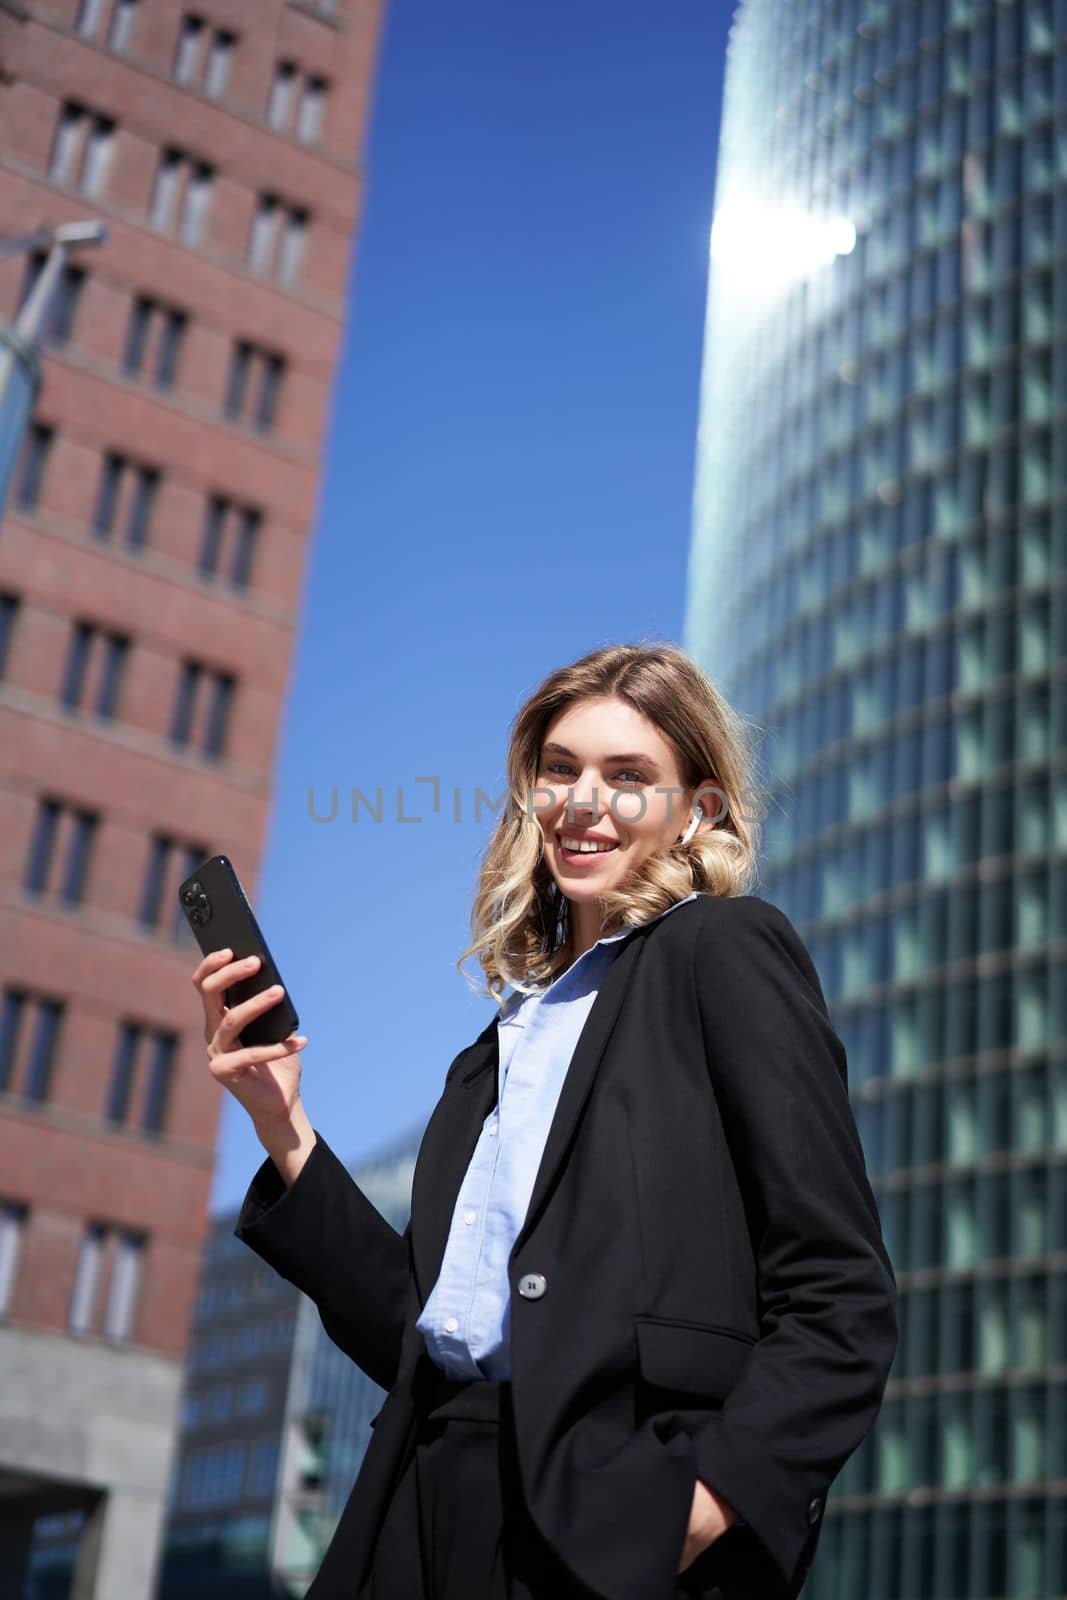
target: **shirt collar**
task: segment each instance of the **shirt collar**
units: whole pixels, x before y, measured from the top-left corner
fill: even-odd
[[[648,927],[680,906],[697,897],[698,891],[693,891],[681,900],[674,902],[659,913],[639,924],[625,926],[613,934],[603,936],[584,952],[561,974],[549,984],[540,986],[529,991],[514,988],[500,1005],[498,1020],[511,1016],[526,999],[541,997],[560,980],[575,971],[578,965],[602,945],[609,945],[626,937],[640,927]]]

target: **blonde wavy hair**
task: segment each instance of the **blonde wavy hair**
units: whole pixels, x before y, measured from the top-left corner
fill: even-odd
[[[716,786],[716,826],[697,830],[687,845],[672,844],[644,859],[618,887],[603,894],[603,935],[642,924],[695,891],[720,896],[747,894],[757,877],[758,814],[747,807],[763,794],[756,784],[755,725],[743,720],[686,652],[670,642],[641,643],[602,646],[550,674],[520,708],[512,724],[507,759],[508,803],[485,851],[471,917],[472,942],[457,960],[457,968],[476,954],[487,980],[481,995],[499,1001],[507,985],[523,990],[553,981],[571,962],[569,905],[544,860],[542,828],[530,803],[540,773],[542,744],[551,723],[566,708],[589,697],[624,700],[653,724],[674,748],[683,785],[690,789],[707,780]]]

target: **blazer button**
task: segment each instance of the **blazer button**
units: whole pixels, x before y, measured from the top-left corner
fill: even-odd
[[[818,1497],[814,1497],[809,1501],[808,1512],[808,1517],[809,1523],[813,1524],[818,1521],[821,1511],[821,1504]]]
[[[532,1299],[540,1299],[546,1292],[546,1278],[542,1275],[535,1272],[521,1276],[518,1285],[519,1294],[525,1298]]]

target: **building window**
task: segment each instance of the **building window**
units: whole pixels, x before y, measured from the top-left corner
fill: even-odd
[[[265,1410],[269,1401],[269,1387],[264,1379],[253,1377],[244,1380],[239,1387],[236,1405],[240,1415],[256,1415]]]
[[[36,1003],[36,1015],[24,1080],[23,1098],[30,1103],[43,1104],[48,1100],[55,1062],[59,1032],[64,1012],[63,1003],[48,999],[38,999]]]
[[[206,96],[217,99],[223,95],[228,84],[237,38],[231,31],[221,28],[209,30],[201,16],[189,13],[182,20],[174,62],[173,75],[177,82],[187,87],[195,87],[203,73],[202,90]]]
[[[57,896],[69,905],[82,902],[90,853],[99,820],[97,813],[69,805],[56,799],[44,797],[40,799],[28,856],[24,887],[29,892],[43,894],[52,892],[52,882],[61,867]]]
[[[187,318],[184,313],[168,308],[162,315],[156,358],[153,373],[155,385],[161,389],[174,388],[179,358],[187,326]]]
[[[39,502],[45,469],[54,440],[54,430],[51,426],[33,422],[25,437],[16,474],[15,498],[17,506],[25,511],[35,509]]]
[[[174,1033],[156,1029],[152,1034],[152,1046],[140,1124],[142,1132],[152,1135],[161,1134],[164,1130],[168,1113],[178,1039]]]
[[[180,1501],[183,1506],[193,1507],[227,1504],[240,1497],[246,1469],[247,1445],[243,1442],[211,1445],[190,1452],[183,1468]]]
[[[159,472],[157,468],[140,465],[135,469],[126,538],[127,547],[133,549],[143,548],[147,542],[152,512],[157,498],[159,482]]]
[[[73,336],[75,318],[86,278],[86,270],[68,261],[63,268],[46,315],[44,335],[48,343],[58,347],[67,344]],[[24,307],[38,281],[46,260],[46,253],[37,251],[27,259],[18,305],[19,312]]]
[[[10,1315],[28,1212],[26,1204],[0,1200],[0,1319],[6,1319]]]
[[[120,1125],[127,1121],[133,1085],[137,1050],[142,1029],[136,1024],[123,1023],[120,1027],[119,1036],[108,1093],[105,1114],[108,1121]]]
[[[137,12],[138,0],[116,0],[108,41],[110,48],[117,52],[124,52],[129,48],[132,38],[133,27]]]
[[[154,302],[143,296],[137,296],[132,304],[127,329],[126,339],[121,369],[128,375],[137,375],[142,368],[154,306]]]
[[[170,736],[173,743],[186,748],[196,742],[204,755],[217,760],[223,751],[236,680],[232,674],[211,669],[198,661],[187,659],[182,662]]]
[[[279,203],[276,196],[262,193],[258,198],[257,205],[251,228],[247,262],[254,272],[267,272],[275,247],[280,219]]]
[[[209,680],[210,689],[202,753],[212,760],[219,760],[224,753],[235,688],[235,677],[228,673],[213,673]]]
[[[328,86],[327,80],[319,74],[304,74],[293,60],[279,60],[276,64],[267,104],[267,122],[277,132],[288,133],[292,125],[294,109],[296,107],[295,135],[298,140],[309,145],[318,142],[322,135]]]
[[[302,207],[282,206],[274,194],[262,193],[259,197],[250,233],[247,261],[253,271],[273,275],[284,284],[291,284],[297,276],[303,257],[309,213]]]
[[[233,555],[229,571],[229,580],[234,587],[243,589],[249,587],[254,556],[258,541],[262,514],[257,510],[245,507],[240,509],[233,547]]]
[[[20,597],[10,592],[0,592],[0,680],[4,677],[7,667],[14,628],[20,605]]]
[[[184,242],[191,245],[201,242],[204,235],[211,197],[214,173],[212,166],[204,163],[196,163],[187,180],[178,233]]]
[[[88,1226],[84,1233],[75,1276],[69,1313],[68,1325],[70,1332],[81,1333],[88,1332],[93,1323],[95,1305],[101,1273],[106,1228],[101,1224],[93,1223]]]
[[[272,1495],[277,1471],[279,1455],[279,1441],[275,1436],[256,1441],[250,1445],[245,1488],[246,1496],[257,1499],[266,1499]]]
[[[119,1342],[126,1342],[130,1337],[133,1327],[144,1254],[145,1236],[138,1232],[121,1232],[117,1237],[103,1331],[106,1338]]]
[[[19,1095],[32,1103],[43,1103],[48,1098],[64,1010],[63,1002],[47,996],[33,995],[18,987],[8,987],[4,993],[0,1022],[0,1092]]]
[[[2,1010],[0,1014],[0,1093],[10,1092],[15,1075],[21,1026],[28,998],[26,991],[15,987],[8,987],[4,992]]]
[[[206,500],[198,567],[201,576],[214,577],[225,571],[229,581],[235,588],[246,589],[249,585],[261,524],[261,513],[255,508],[237,505],[223,496],[212,495]]]
[[[146,1239],[144,1233],[117,1229],[105,1223],[93,1222],[85,1230],[75,1276],[68,1320],[69,1331],[80,1334],[92,1332],[97,1328],[97,1307],[109,1244],[112,1244],[110,1279],[104,1316],[103,1335],[111,1340],[126,1341],[132,1331]]]
[[[161,228],[169,227],[174,215],[183,168],[184,159],[180,152],[171,147],[161,152],[149,208],[149,220],[152,225]]]
[[[210,98],[219,99],[224,93],[228,84],[236,42],[235,35],[225,30],[216,30],[211,42],[204,82],[204,94]]]
[[[95,37],[101,21],[105,7],[105,0],[80,0],[75,25],[77,32],[86,37]]]
[[[142,1132],[156,1136],[165,1130],[178,1038],[173,1032],[125,1020],[120,1026],[105,1109],[106,1119],[117,1126],[124,1126],[131,1121],[135,1084],[144,1079],[138,1125]],[[147,1064],[141,1064],[147,1050]]]
[[[114,145],[114,122],[107,117],[95,117],[89,131],[84,162],[82,168],[80,183],[81,192],[88,196],[99,197],[104,193],[113,157]]]
[[[191,930],[177,897],[178,886],[212,853],[207,846],[199,843],[182,845],[166,834],[153,834],[150,839],[138,919],[143,926],[159,931],[167,931],[176,942],[191,939]]]
[[[306,80],[301,98],[296,129],[296,138],[302,142],[309,145],[317,143],[321,139],[324,123],[326,98],[328,90],[327,79],[317,75],[311,75]]]
[[[233,1394],[232,1385],[228,1383],[220,1383],[208,1390],[202,1397],[202,1420],[216,1423],[228,1420],[233,1411]]]
[[[297,78],[297,67],[293,61],[278,61],[276,65],[268,101],[267,118],[270,127],[279,131],[286,131],[291,117]]]
[[[83,620],[76,620],[73,625],[65,670],[60,692],[60,702],[67,710],[83,710],[86,687],[90,682],[95,684],[95,699],[92,708],[100,718],[113,718],[124,665],[128,657],[130,642],[128,637]]]
[[[224,414],[232,420],[249,420],[260,431],[267,431],[274,425],[280,388],[285,366],[284,357],[259,348],[244,340],[237,340],[233,347],[223,407]],[[251,402],[251,414],[248,416],[250,389],[254,396]]]
[[[92,531],[98,538],[109,537],[113,530],[123,470],[126,464],[124,458],[114,453],[107,453],[103,459],[100,481],[92,521]]]
[[[204,234],[213,188],[214,168],[209,164],[194,158],[175,148],[162,150],[149,209],[149,222],[161,230],[172,230],[177,222],[178,233],[183,242],[193,244],[200,242]]]
[[[304,208],[291,208],[287,213],[283,229],[278,264],[277,277],[282,284],[288,286],[296,281],[302,264],[307,236],[308,214]]]
[[[182,19],[173,69],[173,76],[180,84],[188,85],[193,82],[197,74],[200,56],[205,35],[205,27],[203,17],[187,13]]]
[[[48,176],[57,183],[70,183],[84,138],[85,110],[74,102],[64,102],[60,109],[49,162]]]
[[[160,481],[159,468],[142,463],[136,463],[116,452],[108,452],[103,459],[99,485],[92,518],[92,532],[99,541],[109,541],[119,523],[125,523],[125,544],[128,549],[141,549],[147,544]]]
[[[263,359],[260,386],[253,416],[254,426],[261,431],[268,431],[274,424],[278,397],[284,366],[283,360],[278,354],[267,353]]]
[[[140,295],[132,301],[122,361],[122,370],[126,376],[140,376],[147,366],[156,387],[165,390],[173,388],[176,382],[179,362],[188,324],[187,314],[173,307],[165,306],[148,296]]]
[[[253,356],[253,347],[248,341],[237,340],[232,350],[223,409],[226,416],[235,419],[241,416],[245,406],[245,397]]]
[[[86,196],[97,197],[104,193],[113,153],[115,124],[110,117],[90,113],[78,103],[69,101],[61,104],[49,162],[48,175],[54,182],[76,187]]]

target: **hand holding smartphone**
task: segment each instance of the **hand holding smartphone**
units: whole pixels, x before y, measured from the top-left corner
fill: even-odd
[[[259,956],[259,965],[248,977],[238,980],[225,991],[225,1004],[231,1009],[283,982],[281,976],[233,865],[225,855],[216,855],[205,862],[179,886],[178,898],[203,955],[228,947],[235,962],[251,956]],[[298,1014],[285,985],[285,992],[280,1002],[245,1024],[238,1036],[242,1046],[273,1045],[287,1040],[299,1026]]]

